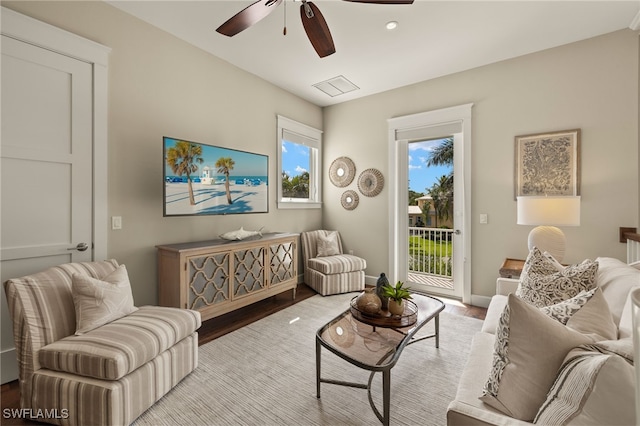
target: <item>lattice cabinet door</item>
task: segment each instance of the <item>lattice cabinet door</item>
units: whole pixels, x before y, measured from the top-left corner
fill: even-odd
[[[230,278],[229,274],[230,266],[230,252],[221,252],[223,253],[197,257],[191,257],[187,259],[187,276],[189,280],[188,308],[198,310],[213,305],[225,302],[230,299]]]
[[[270,285],[273,286],[292,279],[296,276],[296,271],[295,254],[297,249],[295,243],[291,241],[286,241],[269,245],[270,281]]]
[[[234,299],[242,297],[261,290],[266,287],[264,266],[265,264],[265,247],[255,247],[250,249],[235,251],[233,253],[234,272],[233,295]]]

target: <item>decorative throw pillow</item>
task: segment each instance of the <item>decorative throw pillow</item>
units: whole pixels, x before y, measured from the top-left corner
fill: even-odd
[[[549,262],[549,263],[555,267],[557,271],[563,271],[566,267],[559,262],[553,256],[553,255],[545,251],[543,254],[545,257]]]
[[[596,287],[596,280],[598,268],[598,263],[587,259],[582,264],[567,266],[561,271],[557,271],[553,265],[535,247],[529,257],[534,259],[538,256],[545,260],[530,265],[526,274],[522,274],[516,291],[516,295],[532,305],[539,307],[549,306],[575,296],[582,291],[590,290]],[[535,250],[539,255],[534,254]]]
[[[139,309],[134,306],[129,279],[125,265],[120,265],[117,269],[101,279],[94,278],[78,274],[72,274],[72,292],[76,315],[76,335],[80,335],[124,316]]]
[[[578,295],[571,298],[549,306],[541,307],[540,310],[547,315],[566,325],[570,318],[581,309],[590,301],[594,294],[599,289],[595,288],[585,292],[580,292]]]
[[[520,277],[520,282],[530,274],[537,274],[550,275],[559,271],[551,261],[534,245],[529,252],[525,261]]]
[[[329,232],[326,236],[320,235],[319,236],[317,244],[317,257],[324,257],[336,255],[340,254],[340,251],[338,243],[338,235],[335,231],[333,232]]]
[[[580,292],[577,296],[550,306],[539,308],[542,312],[563,324],[581,333],[590,335],[597,340],[608,340],[617,338],[617,328],[613,321],[613,319],[607,303],[600,288],[597,287],[591,290]]]
[[[547,425],[565,425],[569,424],[584,425],[628,425],[635,424],[635,392],[633,363],[621,356],[603,351],[597,345],[584,345],[574,349],[566,357],[554,383],[536,416],[533,423]]]
[[[573,347],[593,341],[588,337],[573,330],[546,315],[538,309],[521,300],[511,293],[497,327],[492,369],[480,400],[511,417],[526,421],[532,421],[554,381],[556,374],[566,355]]]

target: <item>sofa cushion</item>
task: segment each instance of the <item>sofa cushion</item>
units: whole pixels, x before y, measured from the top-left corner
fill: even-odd
[[[590,343],[592,339],[565,326],[546,315],[537,308],[510,294],[497,329],[492,368],[481,397],[482,401],[516,419],[528,421],[532,420],[543,402],[566,355],[571,349],[581,344]]]
[[[314,258],[307,260],[307,266],[326,275],[359,271],[366,269],[366,263],[365,259],[353,255],[344,254],[332,256]]]
[[[477,396],[487,378],[478,372],[488,372],[492,364],[492,352],[495,342],[495,335],[486,333],[480,332],[474,335],[469,352],[469,356],[463,369],[457,389],[454,401],[450,403],[447,412],[447,425],[467,426],[472,425],[506,425],[513,426],[531,424],[514,419],[482,402]]]
[[[598,287],[588,291],[582,292],[572,298],[547,307],[539,308],[542,312],[555,319],[567,326],[583,334],[591,334],[594,340],[601,340],[616,339],[618,334],[617,328],[613,321],[612,317],[605,299],[600,288]]]
[[[593,261],[587,260],[580,264],[565,267],[562,271],[558,271],[542,254],[538,255],[545,260],[540,262],[540,264],[545,262],[549,264],[549,270],[554,271],[550,273],[543,272],[539,273],[534,271],[541,270],[534,265],[528,269],[527,274],[522,275],[518,287],[515,294],[531,304],[538,307],[548,306],[557,303],[575,296],[582,291],[590,290],[596,286],[596,279],[598,268],[598,263]],[[533,251],[540,252],[534,247]],[[529,255],[528,259],[534,257]]]
[[[129,279],[125,265],[120,265],[117,269],[101,279],[94,278],[75,273],[72,277],[72,293],[76,316],[76,335],[80,335],[137,310],[134,304]]]
[[[581,346],[569,352],[544,403],[537,413],[534,423],[545,425],[565,425],[569,424],[584,425],[628,425],[635,424],[635,400],[634,369],[632,361],[594,344]]]
[[[45,346],[39,351],[39,359],[41,366],[48,369],[102,379],[117,380],[141,366],[194,332],[201,324],[200,312],[190,310],[152,306],[145,306],[126,316],[78,336],[71,336]]]
[[[602,288],[603,294],[608,303],[615,324],[619,326],[624,308],[631,290],[636,287],[640,287],[640,271],[615,258],[600,257],[595,260],[599,263],[597,278],[598,285]]]
[[[508,301],[508,296],[499,294],[493,296],[487,310],[481,331],[487,333],[495,334],[500,318]]]
[[[35,372],[32,380],[34,391],[30,406],[34,413],[58,407],[58,423],[67,426],[121,426],[133,424],[134,420],[168,392],[198,366],[198,333],[193,333],[122,379],[115,381],[99,379],[45,369],[41,369]],[[175,409],[175,416],[167,416],[167,424],[178,424],[175,419],[181,415]],[[60,408],[68,410],[68,418],[60,420]],[[28,421],[23,424],[43,426],[43,423]],[[42,414],[37,420],[42,421]]]

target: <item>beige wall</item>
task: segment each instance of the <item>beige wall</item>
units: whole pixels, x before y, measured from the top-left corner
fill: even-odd
[[[578,128],[582,128],[581,227],[564,229],[568,241],[565,262],[578,262],[587,257],[608,256],[625,259],[625,245],[618,242],[618,226],[637,226],[639,221],[638,84],[639,41],[637,32],[625,30],[603,36],[533,54],[325,108],[324,164],[328,166],[338,155],[354,158],[358,171],[375,166],[388,178],[387,118],[395,117],[469,103],[473,103],[471,164],[472,295],[489,296],[493,294],[498,270],[505,257],[523,258],[527,255],[526,240],[531,227],[516,225],[516,204],[514,200],[514,135]],[[388,186],[375,198],[360,197],[359,207],[352,211],[343,210],[339,200],[343,190],[327,183],[324,187],[324,227],[340,229],[347,247],[368,260],[367,276],[374,276],[388,269]],[[489,223],[481,226],[478,219],[481,213],[488,213]]]
[[[266,231],[299,231],[318,228],[321,224],[321,210],[307,211],[303,216],[294,210],[277,210],[275,184],[269,186],[269,214],[162,218],[162,136],[170,136],[269,155],[269,176],[275,181],[277,165],[276,152],[276,114],[280,114],[316,128],[322,128],[322,108],[303,100],[102,2],[1,2],[4,6],[112,48],[109,66],[109,145],[108,200],[109,216],[122,216],[123,229],[118,231],[109,230],[108,255],[127,265],[137,306],[157,303],[155,244],[160,244],[211,239],[224,232],[239,228],[256,229],[264,226]]]

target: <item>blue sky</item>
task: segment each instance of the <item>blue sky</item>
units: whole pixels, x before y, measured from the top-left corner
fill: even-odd
[[[283,141],[282,144],[282,165],[283,169],[291,178],[299,175],[309,170],[309,160],[310,148],[299,144]]]
[[[231,176],[267,176],[268,162],[268,156],[256,154],[236,150],[196,143],[202,146],[202,157],[205,161],[199,165],[199,170],[197,174],[198,176],[203,167],[208,166],[215,170],[215,163],[221,157],[231,157],[235,162],[234,168],[231,172]],[[175,146],[176,139],[167,138],[164,140],[165,146],[165,155],[168,148]],[[165,173],[172,177],[173,173],[165,161]]]
[[[426,162],[432,149],[440,144],[442,140],[434,140],[430,141],[409,143],[409,188],[417,192],[426,193],[426,189],[431,187],[441,176],[449,174],[453,167],[446,166],[435,166],[427,167]]]

